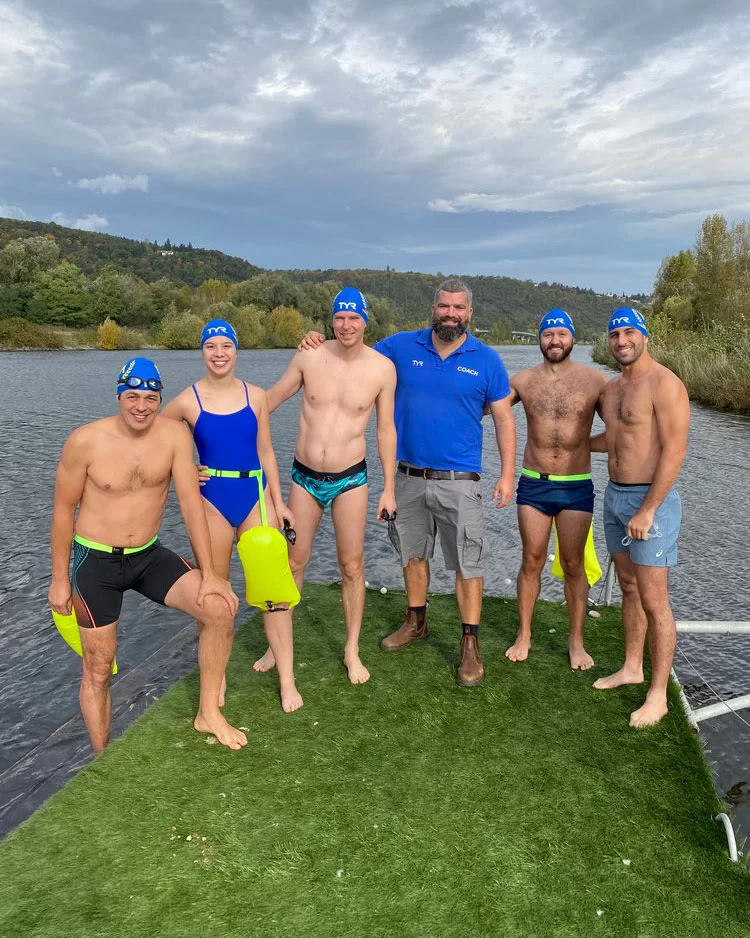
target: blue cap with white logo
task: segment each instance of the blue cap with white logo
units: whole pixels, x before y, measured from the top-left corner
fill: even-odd
[[[357,289],[353,287],[345,287],[336,296],[333,301],[332,308],[332,316],[335,317],[338,313],[351,312],[358,314],[367,324],[369,309],[366,297]]]
[[[210,321],[205,325],[201,333],[200,342],[200,348],[202,349],[205,343],[210,339],[226,338],[232,341],[236,348],[238,348],[238,339],[237,334],[233,326],[225,320],[217,318]]]
[[[161,392],[163,386],[158,368],[152,360],[144,357],[137,357],[128,361],[121,370],[117,379],[117,396],[128,390],[156,391]]]
[[[572,319],[565,310],[558,308],[554,308],[547,312],[543,317],[540,323],[538,334],[539,336],[544,330],[559,328],[567,329],[575,338],[575,331]]]
[[[643,316],[639,311],[629,307],[623,307],[614,311],[609,321],[607,330],[610,334],[614,329],[630,327],[634,328],[641,332],[647,338],[649,334],[646,322]]]

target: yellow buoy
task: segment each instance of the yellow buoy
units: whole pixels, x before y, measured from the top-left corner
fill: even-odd
[[[71,613],[67,615],[60,614],[52,610],[52,615],[53,621],[58,631],[64,640],[78,655],[82,657],[83,652],[80,635],[79,627],[74,609],[71,609]],[[115,658],[112,670],[112,674],[118,674],[118,666]]]
[[[238,552],[245,574],[247,603],[264,611],[273,611],[281,607],[291,608],[299,603],[300,596],[289,565],[287,540],[280,530],[267,525],[264,495],[259,471],[258,477],[261,524],[244,532],[238,540]]]
[[[602,576],[602,570],[597,557],[594,541],[593,532],[593,521],[592,521],[587,537],[584,550],[584,566],[589,586],[593,586]],[[555,552],[551,573],[559,579],[564,579],[564,574],[559,557],[559,550],[557,530],[555,525]]]

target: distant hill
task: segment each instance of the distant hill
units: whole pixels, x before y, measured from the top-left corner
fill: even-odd
[[[467,276],[463,277],[473,290],[474,322],[478,328],[489,328],[500,320],[512,323],[513,329],[535,328],[544,312],[554,307],[561,307],[571,315],[579,329],[599,331],[604,328],[613,309],[626,303],[626,298],[599,294],[592,290],[556,284],[538,283],[501,276]],[[447,276],[387,270],[287,270],[278,272],[297,283],[333,281],[359,287],[363,292],[388,299],[399,311],[401,320],[422,320],[428,316],[436,287]]]
[[[87,276],[96,276],[105,265],[113,264],[120,270],[129,272],[149,283],[164,278],[179,284],[195,287],[212,278],[229,281],[241,281],[260,273],[261,269],[240,258],[229,256],[219,251],[194,248],[190,245],[172,245],[169,241],[162,245],[147,241],[140,241],[102,233],[77,230],[51,223],[0,218],[0,249],[12,240],[34,236],[52,236],[60,248],[60,260],[75,263]]]

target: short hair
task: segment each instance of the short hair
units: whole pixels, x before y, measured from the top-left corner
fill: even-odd
[[[451,278],[442,282],[436,289],[434,297],[434,304],[437,304],[440,292],[445,292],[454,294],[459,293],[466,293],[468,298],[468,306],[472,307],[472,290],[465,282],[457,278]]]

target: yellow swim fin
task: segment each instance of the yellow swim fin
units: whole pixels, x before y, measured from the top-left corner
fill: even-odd
[[[54,624],[64,640],[78,655],[82,657],[83,653],[78,623],[74,609],[71,609],[71,613],[67,615],[58,614],[52,609],[52,616]],[[118,674],[118,666],[115,658],[112,670],[112,674]]]
[[[596,552],[593,535],[593,519],[587,537],[584,550],[584,566],[589,586],[593,586],[602,576],[602,570]],[[559,549],[557,531],[555,525],[555,553],[551,571],[553,575],[559,579],[564,579],[564,575],[559,558]]]
[[[280,530],[267,525],[267,521],[262,483],[259,470],[258,477],[261,524],[244,532],[238,540],[238,553],[244,570],[246,582],[246,599],[249,605],[255,606],[264,611],[271,611],[280,606],[291,608],[299,603],[300,596],[289,565],[287,540]]]

